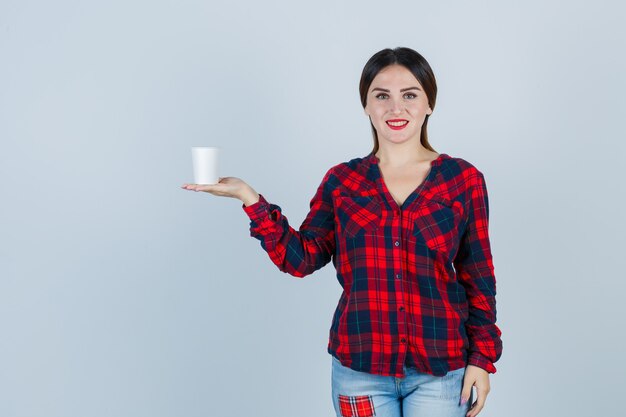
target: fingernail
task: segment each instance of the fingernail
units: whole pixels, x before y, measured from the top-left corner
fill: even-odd
[[[461,404],[463,405],[467,403],[468,399],[464,398],[461,399]]]

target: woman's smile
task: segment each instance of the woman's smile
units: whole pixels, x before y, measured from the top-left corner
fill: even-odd
[[[386,122],[389,127],[394,130],[401,130],[405,128],[408,124],[408,120],[404,119],[390,119],[392,120],[387,120]]]

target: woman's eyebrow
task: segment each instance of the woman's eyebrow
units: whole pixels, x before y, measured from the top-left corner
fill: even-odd
[[[399,90],[402,92],[415,89],[416,90],[423,91],[418,87],[410,87]],[[382,88],[380,88],[376,87],[378,88],[373,88],[372,91],[377,91],[377,90],[385,92],[390,92],[390,90]]]

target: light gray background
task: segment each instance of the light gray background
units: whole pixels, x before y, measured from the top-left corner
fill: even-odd
[[[407,46],[422,52],[435,71],[440,91],[428,131],[435,150],[469,160],[485,174],[490,198],[490,227],[498,287],[498,320],[505,346],[482,417],[618,415],[621,410],[626,371],[624,363],[624,196],[625,34],[621,2],[549,1],[407,2],[340,1],[282,2],[136,1],[0,1],[0,417],[219,416],[317,417],[333,415],[330,394],[330,356],[326,351],[329,326],[341,290],[331,264],[303,280],[281,273],[249,232],[249,221],[239,201],[180,189],[192,179],[190,146],[221,146],[223,151],[221,176],[239,176],[280,207],[296,230],[308,212],[310,200],[329,166],[369,153],[372,143],[369,125],[358,100],[358,81],[362,67],[371,55],[384,47]]]

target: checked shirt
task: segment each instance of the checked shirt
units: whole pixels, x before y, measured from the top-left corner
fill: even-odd
[[[387,376],[404,377],[403,364],[409,364],[422,372],[440,376],[471,363],[493,374],[502,350],[501,332],[496,323],[496,285],[488,229],[488,196],[483,174],[468,161],[442,153],[434,160],[424,181],[410,194],[400,208],[385,185],[375,154],[337,164],[328,170],[310,202],[310,211],[297,231],[293,228],[279,206],[268,202],[262,194],[256,203],[242,207],[250,220],[250,235],[257,239],[279,270],[296,277],[305,277],[332,261],[337,273],[337,279],[343,290],[332,319],[327,350],[344,365],[358,371]]]

